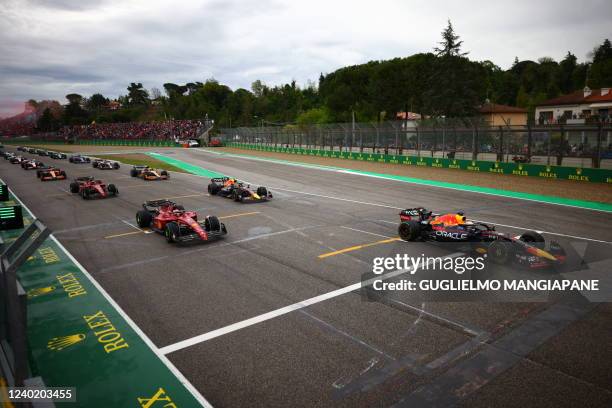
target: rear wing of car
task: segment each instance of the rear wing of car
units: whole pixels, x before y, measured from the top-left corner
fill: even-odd
[[[218,178],[211,178],[211,182],[216,183],[222,183],[230,179],[228,178],[230,177],[222,177]]]
[[[147,209],[147,210],[151,209],[155,209],[160,207],[163,206],[176,205],[176,203],[166,199],[162,199],[158,200],[154,200],[146,201],[143,204],[143,208]]]

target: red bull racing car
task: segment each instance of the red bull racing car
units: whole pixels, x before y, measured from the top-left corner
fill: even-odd
[[[87,177],[77,177],[70,185],[70,189],[71,193],[78,194],[84,199],[93,199],[115,197],[120,193],[114,184],[107,184],[100,180],[97,180],[89,176]]]
[[[142,228],[150,228],[155,231],[164,235],[168,243],[204,242],[219,238],[227,234],[227,230],[224,224],[220,222],[216,216],[209,215],[199,222],[197,213],[194,211],[186,211],[183,206],[167,200],[156,200],[154,201],[148,201],[143,204],[143,209],[138,211],[136,215],[136,221],[138,226]]]
[[[63,180],[67,178],[66,172],[56,167],[48,167],[41,169],[37,170],[37,177],[42,181]]]
[[[565,262],[566,254],[563,248],[555,241],[546,242],[542,235],[534,231],[527,231],[519,236],[512,236],[496,231],[494,226],[479,222],[474,222],[467,219],[463,213],[457,213],[437,214],[420,207],[403,210],[399,213],[401,222],[398,228],[399,237],[405,241],[414,241],[418,240],[442,242],[468,243],[471,249],[480,254],[486,254],[487,258],[493,262],[499,264],[514,262],[533,268],[540,268],[558,265]]]
[[[220,178],[212,178],[208,186],[208,194],[234,199],[232,200],[239,202],[252,201],[250,202],[267,201],[273,197],[266,187],[260,186],[255,190],[251,189],[251,185],[238,181],[237,179],[226,177]]]

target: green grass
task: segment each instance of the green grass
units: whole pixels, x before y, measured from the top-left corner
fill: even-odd
[[[134,153],[136,154],[123,154],[101,155],[92,154],[93,157],[110,160],[118,161],[125,164],[134,165],[145,165],[151,167],[151,168],[162,169],[173,172],[187,173],[186,171],[178,167],[166,163],[150,157],[144,154]]]

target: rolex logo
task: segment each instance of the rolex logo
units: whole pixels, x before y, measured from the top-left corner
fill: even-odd
[[[523,166],[521,165],[518,166],[519,171],[522,171],[523,170]]]
[[[551,171],[551,167],[549,166],[546,167],[546,172],[550,172]]]
[[[475,160],[474,162],[473,160],[471,163],[472,166],[475,166],[476,164]]]
[[[497,162],[495,162],[494,166],[495,168],[499,168],[499,163]]]
[[[581,175],[582,171],[582,170],[581,168],[577,168],[576,170],[576,174],[579,175]]]
[[[82,342],[86,338],[86,334],[76,334],[72,335],[58,337],[55,337],[48,341],[47,347],[49,350],[60,351],[75,344]]]
[[[454,165],[458,164],[457,163],[456,159],[455,161],[454,159],[452,163],[454,164],[452,165]]]
[[[31,299],[51,292],[55,290],[55,286],[47,286],[49,287],[44,287],[32,289],[27,292],[27,297]]]

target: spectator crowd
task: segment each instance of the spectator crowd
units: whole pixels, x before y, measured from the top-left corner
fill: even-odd
[[[79,139],[128,139],[132,140],[137,139],[165,141],[166,140],[181,140],[192,139],[197,137],[202,126],[202,122],[198,120],[167,120],[169,121],[146,122],[106,123],[99,124],[95,123],[88,125],[64,126],[59,131],[57,135],[67,140],[74,138]]]

